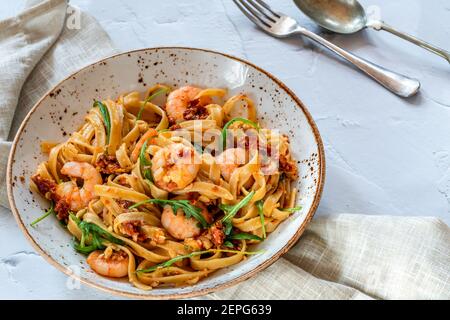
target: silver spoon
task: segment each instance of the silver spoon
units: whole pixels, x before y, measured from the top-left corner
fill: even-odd
[[[450,52],[441,49],[415,37],[399,31],[381,21],[375,20],[368,20],[365,10],[357,0],[294,0],[295,3],[303,13],[324,28],[337,33],[346,34],[356,33],[366,27],[370,27],[378,31],[383,30],[387,31],[427,50],[445,59],[450,63]]]

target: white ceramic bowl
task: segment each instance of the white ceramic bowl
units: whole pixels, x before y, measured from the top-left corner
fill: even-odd
[[[24,120],[15,138],[8,165],[7,182],[10,205],[19,225],[36,250],[55,267],[85,283],[112,293],[137,298],[179,298],[200,295],[233,285],[254,275],[274,262],[296,242],[317,208],[322,192],[325,173],[325,160],[323,147],[318,130],[305,106],[287,87],[269,73],[243,60],[220,53],[206,50],[189,48],[151,48],[122,53],[89,65],[62,81],[36,104]],[[221,270],[192,286],[156,289],[147,292],[136,288],[126,281],[113,280],[99,276],[90,270],[85,261],[85,257],[73,250],[69,233],[53,218],[48,218],[34,228],[29,225],[49,206],[42,197],[29,191],[29,180],[38,164],[46,158],[40,151],[40,140],[53,140],[62,141],[82,123],[86,111],[91,108],[93,99],[115,98],[121,93],[134,90],[144,91],[151,85],[158,82],[173,85],[191,84],[206,87],[224,87],[230,90],[230,95],[240,92],[246,92],[256,101],[259,121],[266,127],[279,129],[290,136],[294,157],[299,160],[298,203],[304,208],[285,221],[256,249],[265,249],[263,254],[252,256],[237,265]]]

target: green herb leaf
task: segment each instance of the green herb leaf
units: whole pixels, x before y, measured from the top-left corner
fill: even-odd
[[[177,256],[169,260],[164,262],[145,269],[136,270],[136,272],[141,272],[146,273],[151,272],[156,270],[156,269],[168,267],[177,262],[182,260],[186,258],[191,258],[191,257],[207,253],[210,251],[208,250],[204,251],[196,251],[189,254]]]
[[[151,166],[151,162],[146,158],[145,153],[145,152],[147,148],[147,142],[149,141],[145,141],[140,151],[140,155],[139,156],[141,167],[141,171],[145,179],[147,179],[151,182],[153,182],[153,179],[150,168]]]
[[[78,217],[75,216],[77,215],[73,214],[73,212],[69,212],[70,219],[71,217],[73,221],[78,225],[82,222],[81,221]]]
[[[104,249],[103,241],[106,240],[113,243],[118,244],[123,244],[123,241],[117,238],[97,225],[93,223],[82,221],[78,218],[72,213],[69,214],[73,221],[77,224],[80,229],[82,233],[81,238],[79,243],[74,238],[74,246],[77,251],[87,254],[95,250]],[[86,245],[86,241],[89,239],[91,243],[90,245]]]
[[[225,151],[226,144],[227,132],[228,129],[233,123],[238,122],[242,122],[244,123],[252,126],[259,131],[260,128],[258,124],[250,120],[243,118],[238,117],[232,119],[225,124],[222,130],[221,135],[222,146]]]
[[[234,247],[233,243],[230,241],[225,241],[223,244],[223,246],[227,247],[232,248]]]
[[[99,236],[110,242],[118,244],[123,244],[123,240],[118,239],[108,232],[103,229],[97,225],[93,223],[82,221],[79,226],[81,230],[85,229],[85,230],[90,233],[94,233]]]
[[[100,101],[96,100],[94,103],[93,107],[99,107],[100,112],[102,116],[106,130],[107,138],[108,144],[110,139],[111,126],[111,122],[109,112],[106,106]]]
[[[224,228],[224,234],[227,236],[231,234],[232,228],[233,226],[231,220],[228,220],[223,222]]]
[[[256,235],[255,235],[248,233],[237,233],[239,234],[234,234],[227,237],[227,239],[234,240],[254,240],[263,241],[264,239]]]
[[[211,249],[208,251],[217,252],[235,253],[242,253],[246,255],[254,255],[259,254],[264,252],[264,250],[254,251],[249,251],[241,252],[240,250],[236,250],[220,249]]]
[[[234,205],[223,204],[219,204],[219,207],[222,211],[227,212],[232,210],[234,206]]]
[[[266,237],[265,219],[265,218],[263,210],[263,202],[264,201],[260,200],[256,202],[256,207],[257,205],[258,212],[260,216],[261,225],[262,225],[263,238],[265,239]]]
[[[242,253],[246,255],[250,255],[262,253],[263,251],[246,252],[242,252],[237,250],[217,249],[209,249],[211,250],[200,251],[196,251],[189,254],[183,255],[178,256],[171,259],[162,263],[152,266],[146,269],[140,269],[135,271],[138,273],[145,273],[152,272],[160,268],[164,268],[169,267],[173,264],[186,258],[190,258],[194,256],[202,255],[202,254],[218,252],[238,253]]]
[[[144,201],[137,203],[129,207],[131,209],[138,207],[143,204],[150,203],[155,203],[161,206],[168,205],[172,207],[174,213],[175,215],[177,211],[180,207],[184,212],[186,217],[188,218],[192,217],[201,223],[202,228],[207,228],[208,224],[202,214],[202,209],[195,206],[191,204],[190,200],[173,200],[153,199],[149,199]]]
[[[300,210],[303,208],[301,206],[298,206],[290,208],[284,208],[280,210],[285,211],[292,213]]]
[[[153,93],[153,94],[146,98],[137,115],[136,120],[140,120],[141,119],[144,108],[148,102],[149,102],[155,98],[163,93],[166,93],[168,90],[168,88],[161,88]]]
[[[79,244],[76,239],[75,237],[73,240],[73,245],[76,251],[77,251],[84,254],[88,254],[96,250],[104,249],[104,246],[102,245],[99,246],[97,243],[95,245],[94,243],[88,246]],[[93,238],[94,240],[94,235]]]
[[[255,191],[250,191],[240,202],[233,206],[225,205],[227,206],[222,205],[221,208],[225,213],[225,215],[222,219],[221,221],[224,222],[232,219],[242,207],[246,206],[250,201],[255,193]]]
[[[54,213],[55,213],[54,208],[54,204],[52,201],[51,204],[50,208],[46,211],[45,212],[42,216],[33,221],[30,225],[33,227],[41,221],[43,220],[50,215]]]

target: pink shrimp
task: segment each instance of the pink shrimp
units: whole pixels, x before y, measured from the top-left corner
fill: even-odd
[[[82,162],[67,162],[61,169],[61,173],[70,177],[80,178],[84,180],[83,187],[79,188],[75,182],[73,181],[64,182],[57,185],[55,192],[59,199],[67,203],[72,211],[77,211],[87,206],[91,200],[95,198],[94,190],[94,186],[98,184],[102,184],[102,177],[95,167],[88,163]]]
[[[200,168],[200,159],[194,148],[185,145],[181,143],[173,143],[157,151],[152,159],[152,166],[151,168],[154,179],[157,186],[170,192],[182,189],[192,182],[195,179]]]
[[[190,119],[194,117],[188,115],[193,112],[186,112],[190,106],[191,102],[193,102],[195,98],[201,91],[201,89],[196,87],[190,86],[185,86],[173,91],[169,95],[167,99],[166,106],[166,111],[167,115],[172,123],[178,123],[187,120],[186,118]],[[205,101],[201,101],[200,105],[207,104],[211,100],[205,96]]]
[[[189,238],[193,238],[200,235],[201,231],[198,221],[192,217],[187,219],[183,211],[180,207],[175,215],[172,206],[166,205],[163,210],[161,217],[161,223],[168,233],[172,236],[177,239],[182,240]],[[209,223],[212,219],[212,216],[207,210],[206,206],[199,202],[196,202],[194,205],[202,209],[202,214]]]
[[[104,252],[98,250],[93,252],[88,256],[87,261],[88,265],[98,274],[109,277],[115,278],[119,278],[124,277],[128,275],[128,269],[129,257],[125,252],[121,251],[117,252],[113,252],[107,257]]]

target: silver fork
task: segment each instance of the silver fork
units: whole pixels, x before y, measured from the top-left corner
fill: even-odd
[[[262,0],[233,0],[240,10],[253,22],[264,31],[270,35],[279,38],[285,38],[290,36],[299,34],[305,36],[322,45],[351,63],[381,84],[386,88],[396,94],[403,97],[408,97],[417,93],[420,87],[419,81],[386,69],[357,56],[337,46],[305,28],[301,26],[292,18],[274,10]]]

